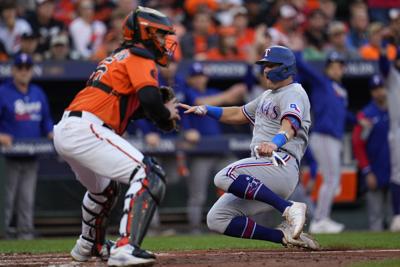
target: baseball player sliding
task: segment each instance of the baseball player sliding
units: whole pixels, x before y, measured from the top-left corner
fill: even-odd
[[[293,82],[293,77],[296,71],[294,54],[288,48],[280,46],[272,46],[265,50],[264,58],[255,63],[261,65],[269,90],[251,102],[241,107],[191,106],[184,104],[179,105],[186,109],[185,113],[192,113],[203,116],[207,115],[227,124],[242,124],[250,122],[254,125],[253,136],[250,147],[252,152],[252,156],[233,163],[220,171],[215,177],[214,184],[225,192],[210,210],[207,216],[207,224],[210,229],[229,236],[244,238],[265,240],[282,244],[289,247],[300,247],[312,249],[318,249],[319,245],[312,237],[302,232],[305,221],[306,205],[303,203],[287,201],[287,199],[295,189],[299,178],[299,163],[306,149],[308,141],[308,133],[311,122],[310,113],[310,105],[308,97],[301,85]],[[286,220],[276,229],[267,228],[253,221],[250,216],[270,210],[272,207],[278,210]]]
[[[54,144],[57,151],[71,167],[77,178],[87,190],[82,203],[82,233],[71,252],[71,256],[77,261],[86,261],[94,255],[108,261],[109,266],[128,266],[140,264],[151,264],[156,260],[153,253],[140,249],[140,246],[156,207],[163,198],[165,191],[165,174],[159,165],[152,159],[144,155],[120,136],[125,130],[130,120],[145,117],[151,119],[160,129],[171,130],[175,127],[174,121],[179,119],[176,100],[175,98],[162,102],[161,90],[158,86],[156,63],[163,66],[167,64],[177,44],[169,38],[174,31],[170,20],[163,14],[153,9],[140,7],[130,13],[123,22],[123,43],[112,55],[100,62],[97,68],[88,81],[86,88],[80,91],[66,110],[61,121],[54,127]],[[119,183],[128,184],[120,226],[120,237],[115,244],[105,241],[107,219],[117,199]]]

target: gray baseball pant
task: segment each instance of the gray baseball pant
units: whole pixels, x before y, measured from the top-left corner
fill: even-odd
[[[16,215],[16,228],[18,238],[25,239],[34,239],[34,225],[33,221],[34,217],[34,206],[36,187],[38,168],[38,161],[34,158],[23,159],[13,158],[5,158],[6,168],[5,199],[5,209],[4,213],[6,237],[12,237],[13,229],[10,225],[15,212]]]
[[[280,153],[286,162],[288,166],[274,166],[269,159],[265,158],[256,159],[253,157],[242,159],[231,164],[223,169],[215,176],[214,181],[215,185],[226,192],[236,177],[242,174],[249,175],[258,179],[273,192],[286,199],[291,195],[297,185],[299,178],[299,170],[297,162],[293,157]],[[220,233],[224,233],[231,220],[235,217],[240,216],[252,216],[262,212],[266,212],[274,208],[265,203],[255,200],[248,200],[237,197],[230,193],[224,193],[217,201],[209,211],[207,217],[207,224],[209,229]]]
[[[327,218],[330,216],[332,206],[335,195],[340,183],[341,171],[341,165],[340,156],[342,145],[342,141],[329,135],[317,133],[312,133],[310,139],[310,145],[323,177],[323,182],[320,188],[316,207],[315,211],[314,218],[317,221]]]

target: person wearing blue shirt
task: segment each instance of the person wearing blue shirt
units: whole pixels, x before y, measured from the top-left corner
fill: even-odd
[[[380,231],[384,230],[385,211],[390,207],[390,197],[389,190],[391,170],[390,161],[389,142],[388,138],[389,134],[389,118],[387,102],[387,95],[382,78],[378,75],[374,75],[370,81],[370,86],[372,101],[360,111],[357,116],[359,122],[354,129],[352,138],[354,154],[357,161],[367,189],[367,199],[369,228],[373,231]]]
[[[320,188],[314,217],[310,225],[310,233],[336,233],[341,232],[344,228],[343,224],[333,221],[330,217],[331,210],[336,191],[340,184],[341,172],[341,160],[340,155],[342,147],[342,139],[344,135],[346,121],[355,123],[355,116],[347,110],[348,100],[347,92],[341,83],[344,72],[345,63],[343,57],[339,54],[335,52],[328,55],[325,65],[324,72],[320,72],[314,69],[305,63],[300,52],[296,52],[296,57],[297,67],[300,78],[308,83],[311,87],[311,103],[313,115],[313,124],[312,133],[310,139],[310,146],[317,162],[323,177],[323,182]]]
[[[15,56],[12,68],[12,79],[6,82],[0,86],[0,144],[5,147],[10,147],[19,140],[28,139],[35,139],[45,137],[52,138],[53,125],[46,96],[40,87],[31,83],[33,72],[33,63],[31,57],[27,54],[22,53]],[[35,156],[27,155],[25,156],[9,156],[5,157],[6,171],[5,198],[5,230],[7,238],[13,238],[15,234],[19,239],[30,239],[34,238],[34,227],[33,222],[35,193],[38,167],[38,162]],[[13,214],[16,213],[17,224],[16,230],[10,226]]]

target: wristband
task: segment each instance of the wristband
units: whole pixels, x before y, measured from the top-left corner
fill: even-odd
[[[207,115],[215,119],[219,120],[221,118],[223,111],[223,109],[221,107],[206,105],[207,111]]]
[[[272,142],[279,148],[283,146],[288,140],[286,136],[287,135],[283,133],[279,133],[277,134],[273,137]]]

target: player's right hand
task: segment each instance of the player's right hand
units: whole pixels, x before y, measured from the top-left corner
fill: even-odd
[[[275,151],[278,149],[276,145],[277,144],[275,144],[271,142],[261,142],[257,147],[257,149],[258,155],[262,157],[263,156],[272,157],[274,151]]]
[[[170,111],[170,120],[179,120],[181,119],[179,113],[178,107],[178,103],[176,98],[174,98],[164,104],[166,108]]]
[[[187,110],[184,111],[185,114],[191,114],[191,113],[196,115],[203,116],[207,114],[207,109],[205,105],[197,106],[191,106],[186,104],[180,103],[179,102],[179,106]]]

